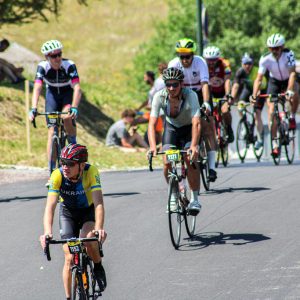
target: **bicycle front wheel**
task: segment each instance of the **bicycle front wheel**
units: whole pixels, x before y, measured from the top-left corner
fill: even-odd
[[[246,123],[243,119],[241,119],[238,124],[237,128],[236,139],[236,146],[238,155],[242,163],[243,163],[246,157],[247,152],[248,148],[248,144],[247,137],[248,129]]]
[[[169,229],[170,233],[171,241],[176,251],[179,247],[181,235],[181,225],[183,221],[183,215],[182,210],[179,203],[179,192],[178,183],[176,179],[177,178],[171,177],[169,180],[168,202],[168,213]],[[176,196],[175,203],[172,198],[172,193]]]
[[[281,130],[283,129],[281,126],[280,122],[277,122],[276,117],[274,116],[270,127],[273,128],[273,126],[277,126],[276,131],[273,137],[272,136],[272,130],[270,135],[271,143],[271,150],[272,150],[271,154],[273,161],[275,165],[279,165],[280,163],[281,155],[282,139]],[[277,154],[275,151],[277,148]]]
[[[209,191],[210,188],[209,173],[208,157],[206,147],[204,140],[203,139],[200,143],[199,148],[199,164],[200,174],[202,181],[204,187],[206,191]]]
[[[295,134],[295,130],[288,130],[285,134],[285,146],[284,144],[285,149],[286,157],[289,164],[293,164],[292,163],[294,159],[295,153],[295,140],[296,136]]]
[[[60,150],[59,138],[55,135],[54,135],[51,142],[50,155],[50,176],[54,170],[59,167],[59,161],[61,149]]]
[[[83,283],[82,276],[78,271],[78,269],[77,268],[73,268],[72,272],[71,287],[71,300],[86,300],[88,299],[86,296]]]
[[[189,237],[193,237],[195,232],[196,222],[196,216],[190,215],[186,209],[185,211],[184,218],[185,222],[186,230]],[[186,197],[189,203],[191,200],[191,191],[189,187],[187,187],[186,193]]]

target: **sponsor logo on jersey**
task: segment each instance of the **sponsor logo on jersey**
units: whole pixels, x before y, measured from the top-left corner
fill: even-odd
[[[65,190],[61,189],[60,192],[63,194],[70,196],[76,196],[85,194],[85,191],[83,190],[75,191],[69,190]]]

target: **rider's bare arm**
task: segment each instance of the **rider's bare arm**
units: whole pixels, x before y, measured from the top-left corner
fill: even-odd
[[[153,116],[150,116],[148,128],[148,138],[149,140],[150,150],[155,152],[156,148],[155,128],[156,123],[158,118]]]
[[[41,93],[42,89],[42,82],[35,82],[34,85],[33,93],[32,98],[32,108],[37,108],[38,104],[39,97]]]
[[[192,120],[192,134],[191,147],[196,147],[199,143],[201,130],[201,126],[200,117],[193,117]]]
[[[97,190],[92,192],[92,197],[95,209],[95,230],[102,230],[104,227],[104,218],[105,214],[104,207],[103,199],[103,195],[101,190]]]
[[[205,102],[209,102],[210,95],[209,93],[209,89],[208,82],[201,82],[202,93],[203,97],[203,101]]]
[[[253,89],[253,91],[252,95],[255,99],[256,97],[257,96],[261,86],[263,78],[263,74],[259,73],[258,73],[256,78],[254,82]]]
[[[51,234],[52,236],[52,228],[54,216],[54,214],[58,200],[58,195],[54,194],[49,194],[47,198],[47,201],[45,209],[43,221],[44,227],[44,234]]]
[[[224,77],[225,81],[224,85],[225,89],[225,93],[226,95],[229,94],[230,94],[231,86],[230,79],[231,75],[227,74],[229,75],[225,75],[225,79]]]
[[[231,94],[235,102],[237,99],[239,87],[239,84],[235,82],[232,87]]]
[[[294,91],[295,89],[296,73],[295,67],[293,67],[289,69],[289,77],[287,90],[289,90]]]
[[[72,107],[74,107],[78,108],[81,98],[81,88],[79,83],[76,83],[73,87],[73,94]]]

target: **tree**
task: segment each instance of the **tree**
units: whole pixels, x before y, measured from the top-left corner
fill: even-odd
[[[0,26],[4,24],[13,24],[28,23],[36,19],[39,19],[48,22],[47,13],[51,13],[57,15],[59,14],[59,10],[63,0],[4,0],[0,0]],[[77,0],[78,3],[86,5],[86,0]]]

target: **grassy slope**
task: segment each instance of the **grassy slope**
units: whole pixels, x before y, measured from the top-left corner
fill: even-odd
[[[136,100],[126,95],[126,83],[123,68],[131,65],[131,61],[138,49],[139,45],[148,40],[153,32],[153,22],[160,20],[167,14],[167,0],[154,1],[150,0],[102,1],[90,0],[88,6],[79,6],[75,0],[65,0],[59,19],[50,16],[50,23],[37,22],[20,26],[2,26],[2,35],[25,46],[38,53],[41,45],[45,40],[56,38],[62,41],[64,45],[64,56],[76,61],[81,79],[83,90],[88,101],[94,104],[110,117],[117,119],[122,109],[128,106],[136,106]],[[32,151],[35,154],[27,154],[26,147],[24,97],[21,84],[18,90],[9,85],[0,87],[0,149],[1,153],[0,164],[17,164],[39,166],[46,166],[45,144],[47,133],[43,120],[38,120],[38,130],[31,130]],[[88,134],[82,127],[78,125],[79,135],[79,142],[88,144],[90,151],[90,161],[97,164],[102,168],[108,168],[145,165],[145,154],[138,153],[130,154],[124,154],[116,150],[110,150],[103,146],[103,142]],[[40,108],[43,108],[43,101],[40,101]],[[146,96],[142,95],[140,101]]]

